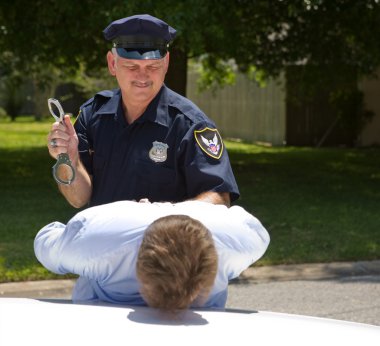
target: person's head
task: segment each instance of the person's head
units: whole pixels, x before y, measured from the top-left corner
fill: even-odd
[[[176,311],[186,309],[191,305],[202,306],[205,302],[213,286],[217,270],[217,253],[210,231],[200,222],[185,215],[173,215],[159,218],[147,228],[137,257],[136,271],[140,286],[140,292],[143,298],[149,306],[168,311]]]
[[[164,82],[165,77],[169,64],[169,56],[168,49],[169,45],[176,36],[176,30],[163,21],[159,19],[146,14],[123,18],[115,21],[106,27],[103,32],[106,39],[113,42],[112,49],[108,52],[107,57],[108,67],[111,74],[115,76],[121,89],[123,94],[133,98],[135,102],[149,102],[158,93]]]

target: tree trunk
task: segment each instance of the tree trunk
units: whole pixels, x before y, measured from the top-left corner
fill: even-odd
[[[42,86],[38,83],[38,77],[35,76],[32,80],[33,86],[33,94],[34,108],[35,120],[38,121],[42,120],[44,117],[49,119],[51,115],[48,109],[47,101],[49,97],[54,97],[54,91],[56,87],[56,83],[54,81],[51,83],[47,83]],[[51,118],[52,123],[53,122],[53,118]]]
[[[180,50],[173,47],[170,51],[170,57],[169,68],[166,76],[165,83],[169,88],[182,95],[186,96],[187,72],[187,56],[186,52]]]

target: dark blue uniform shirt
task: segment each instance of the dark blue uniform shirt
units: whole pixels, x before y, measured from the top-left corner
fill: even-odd
[[[141,116],[130,125],[126,121],[122,108],[120,89],[100,92],[82,106],[75,125],[79,140],[79,150],[81,159],[88,172],[93,178],[93,189],[90,205],[97,205],[122,200],[138,200],[147,197],[151,202],[164,201],[177,202],[192,198],[205,191],[230,192],[232,202],[239,197],[239,191],[231,167],[227,152],[213,122],[196,106],[192,102],[169,89],[164,85]]]

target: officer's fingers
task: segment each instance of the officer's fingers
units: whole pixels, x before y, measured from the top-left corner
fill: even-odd
[[[139,203],[150,203],[149,199],[147,198],[143,198],[139,200]]]
[[[59,129],[60,128],[60,124],[61,126],[63,125],[59,123],[61,122],[54,122],[51,127],[51,132],[53,132]]]
[[[61,124],[61,125],[54,130],[51,131],[48,136],[48,140],[55,139],[62,139],[66,141],[69,141],[71,137],[67,128]]]
[[[47,145],[49,153],[53,158],[56,158],[60,153],[67,152],[67,148],[64,141],[61,139],[53,137],[52,133],[47,136]]]
[[[67,133],[67,136],[69,136],[69,133],[66,125],[60,122],[56,122],[53,124],[52,125],[50,133],[52,135],[56,135],[58,133],[62,134],[63,133]]]

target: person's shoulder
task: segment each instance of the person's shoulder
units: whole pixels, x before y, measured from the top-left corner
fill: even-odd
[[[193,102],[189,99],[181,95],[167,87],[166,88],[167,98],[168,102],[168,106],[178,111],[194,123],[204,122],[213,124],[212,120],[208,118],[206,114]]]
[[[254,216],[241,206],[235,205],[228,207],[223,204],[214,204],[206,201],[198,200],[187,200],[189,201],[180,202],[175,204],[176,211],[180,210],[185,213],[196,215],[202,218],[205,217],[209,218],[210,220],[213,219],[219,222],[236,222],[245,221],[250,219]]]

